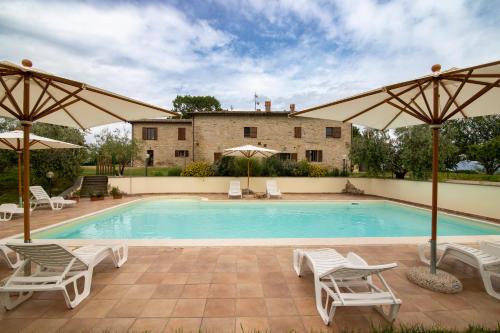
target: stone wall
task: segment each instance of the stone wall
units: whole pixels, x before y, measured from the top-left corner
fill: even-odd
[[[297,153],[297,160],[306,159],[306,150],[322,150],[322,164],[330,168],[335,167],[343,169],[343,159],[348,156],[351,139],[351,124],[333,121],[300,117],[294,118],[289,118],[287,113],[280,113],[276,112],[255,114],[250,115],[206,114],[196,114],[193,119],[194,125],[194,154],[193,156],[192,125],[189,120],[152,121],[148,122],[143,121],[133,123],[133,134],[135,138],[141,141],[142,150],[140,157],[144,156],[147,150],[154,150],[154,166],[182,166],[194,160],[203,160],[214,163],[214,153],[222,153],[224,149],[248,144],[277,150],[284,153]],[[158,127],[158,140],[148,140],[142,141],[142,127]],[[326,127],[341,127],[341,138],[326,138]],[[244,127],[257,127],[257,138],[244,138]],[[186,127],[186,140],[182,141],[178,140],[178,127]],[[189,150],[189,157],[175,157],[175,150]],[[294,127],[302,127],[301,138],[294,138]],[[144,161],[136,161],[135,166],[144,166]]]
[[[191,122],[182,121],[184,122],[154,122],[148,123],[144,122],[138,123],[134,123],[132,127],[132,132],[135,139],[139,140],[142,151],[140,154],[141,159],[134,162],[134,166],[144,166],[144,157],[148,149],[154,151],[154,166],[178,166],[183,167],[185,163],[189,163],[192,159],[192,129]],[[158,135],[157,140],[142,140],[142,127],[154,127],[158,128]],[[175,150],[187,150],[189,154],[188,158],[180,157],[175,157]],[[178,128],[186,128],[186,140],[178,140]]]
[[[297,153],[297,160],[306,159],[306,150],[322,150],[322,164],[330,168],[335,167],[342,169],[343,165],[343,160],[349,153],[351,138],[351,124],[333,121],[299,117],[290,119],[287,114],[280,115],[263,113],[259,115],[208,115],[204,114],[196,115],[194,120],[195,142],[194,155],[196,160],[214,161],[214,153],[222,153],[225,148],[247,145],[261,146],[287,153]],[[326,138],[325,127],[341,127],[341,138]],[[244,127],[257,127],[257,138],[244,138]],[[294,138],[294,127],[302,127],[302,138]]]

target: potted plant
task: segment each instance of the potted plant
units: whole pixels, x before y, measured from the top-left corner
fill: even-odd
[[[110,193],[113,197],[113,199],[121,199],[123,196],[123,192],[117,187],[112,187]]]
[[[75,190],[77,191],[72,192],[70,196],[71,201],[72,200],[76,200],[74,201],[79,202],[80,198],[80,190]]]
[[[101,192],[91,192],[90,194],[89,192],[91,201],[105,200],[104,199],[104,194]]]

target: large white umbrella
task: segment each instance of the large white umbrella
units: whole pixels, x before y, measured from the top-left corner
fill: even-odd
[[[24,136],[23,131],[15,130],[15,131],[0,133],[0,149],[7,149],[16,151],[18,156],[18,182],[19,200],[19,204],[22,204],[22,177],[21,173],[22,167],[22,161],[21,157],[24,144]],[[52,149],[84,148],[82,146],[39,136],[30,133],[29,140],[29,150]]]
[[[24,138],[23,143],[24,184],[23,189],[24,215],[24,242],[30,242],[29,186],[29,134],[32,123],[37,121],[82,129],[122,121],[128,121],[146,118],[155,118],[176,114],[163,108],[148,104],[126,97],[80,82],[60,77],[32,67],[31,61],[24,59],[21,66],[7,61],[0,61],[0,116],[18,119],[23,127]]]
[[[279,151],[251,145],[238,146],[240,147],[229,148],[224,150],[224,156],[242,156],[247,158],[247,189],[249,192],[250,166],[250,158],[257,155],[261,155],[267,157],[271,156],[279,152]]]
[[[437,207],[439,129],[446,120],[500,114],[500,61],[465,68],[441,71],[441,65],[432,66],[432,74],[415,79],[390,85],[354,96],[304,110],[293,115],[334,120],[345,122],[351,122],[361,125],[382,130],[421,124],[428,124],[432,130],[433,136],[432,187],[432,226],[431,249],[431,274],[436,272]]]

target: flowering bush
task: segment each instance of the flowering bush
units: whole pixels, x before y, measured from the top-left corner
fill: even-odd
[[[324,177],[328,175],[328,170],[327,168],[320,165],[312,164],[310,164],[309,167],[309,177]]]
[[[181,173],[181,176],[208,177],[214,175],[214,171],[212,166],[210,163],[202,161],[197,161],[189,164],[186,167]]]

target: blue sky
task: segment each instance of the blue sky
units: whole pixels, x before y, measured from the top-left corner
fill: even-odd
[[[28,1],[0,1],[0,59],[18,62],[23,58],[30,58],[36,67],[169,108],[176,94],[213,95],[221,101],[224,108],[253,109],[253,93],[257,92],[261,100],[271,99],[275,110],[285,110],[291,102],[301,109],[351,95],[389,83],[428,74],[433,63],[441,63],[443,68],[467,66],[500,59],[500,1],[422,0],[383,1],[365,0],[352,1],[292,0],[122,1]]]

